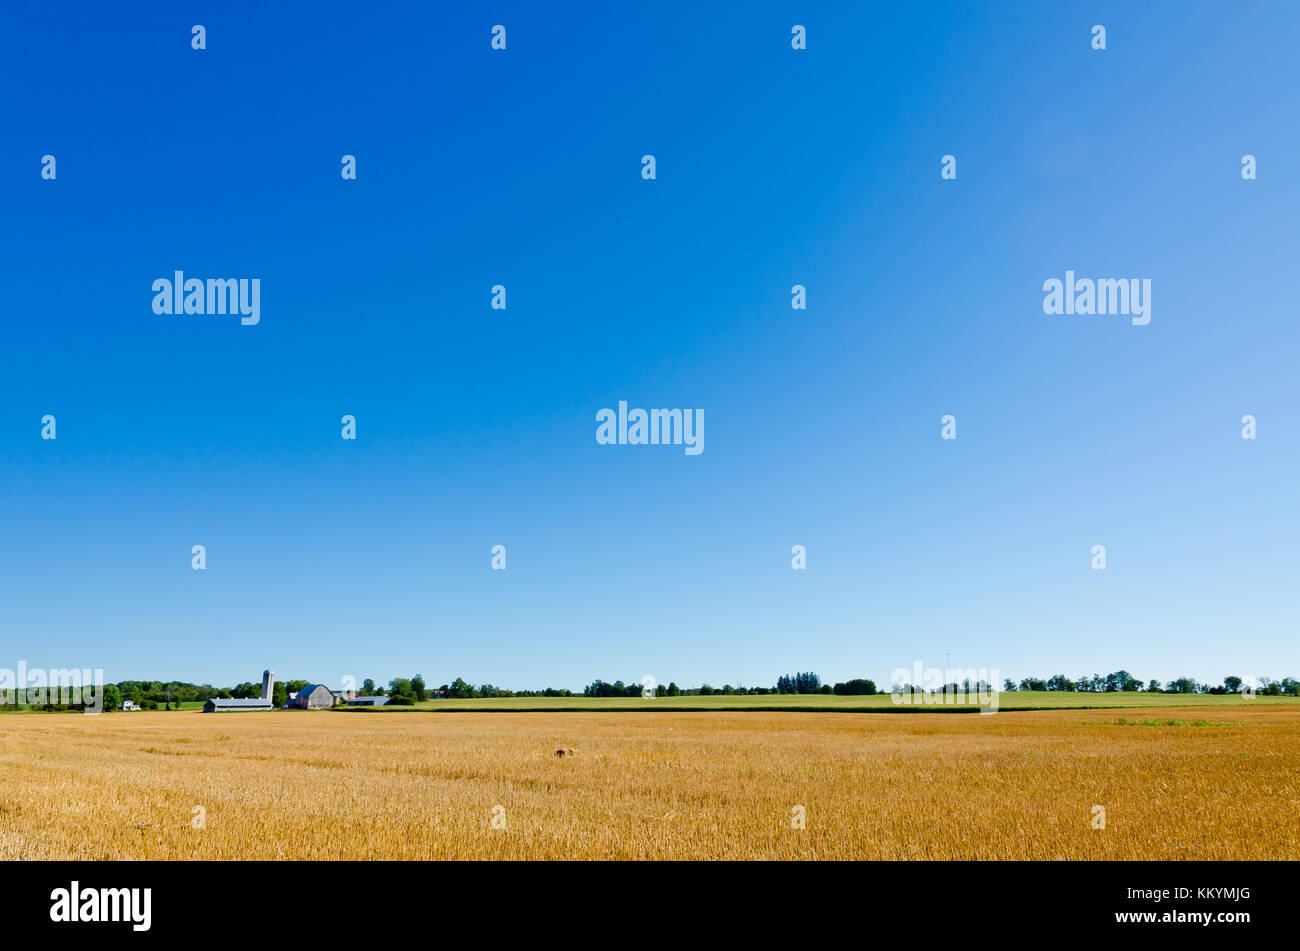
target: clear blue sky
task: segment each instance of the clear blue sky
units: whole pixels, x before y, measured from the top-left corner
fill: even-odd
[[[266,3],[135,4],[11,3],[0,23],[0,78],[9,92],[1,119],[0,666],[103,667],[109,676],[236,683],[272,666],[284,677],[464,678],[518,688],[654,675],[660,682],[769,684],[789,670],[881,680],[916,661],[998,669],[1004,677],[1128,670],[1141,678],[1299,675],[1300,475],[1297,224],[1300,219],[1300,11],[1294,3],[753,4],[707,13],[697,5],[365,4],[293,15]],[[260,277],[261,324],[153,314],[151,283],[179,268],[194,277]],[[1042,282],[1070,268],[1082,276],[1151,278],[1152,321],[1044,316]],[[597,446],[595,413],[618,403],[704,409],[707,448]],[[808,286],[808,310],[790,309],[793,283]],[[494,283],[508,287],[508,310],[489,309]],[[942,155],[957,156],[958,180],[940,180]],[[357,156],[358,180],[341,180],[341,155]],[[1090,49],[1092,24],[1107,26],[1107,51]],[[357,416],[359,439],[340,439],[342,415]],[[1241,180],[1244,153],[1257,155],[1258,181]],[[808,50],[790,49],[794,23],[808,27]],[[940,440],[942,415],[957,416],[958,439]],[[193,544],[207,546],[208,570],[190,569]],[[808,570],[790,569],[793,544],[807,546]],[[207,50],[189,48],[193,23],[206,25]],[[490,570],[494,544],[507,546],[508,570]],[[488,48],[495,23],[507,26],[507,50]],[[640,179],[644,153],[657,156],[657,181]],[[44,414],[57,416],[57,441],[39,438]],[[1094,544],[1108,548],[1107,571],[1089,567]],[[1245,413],[1258,418],[1257,440],[1239,438]],[[39,175],[45,153],[57,156],[57,180]]]

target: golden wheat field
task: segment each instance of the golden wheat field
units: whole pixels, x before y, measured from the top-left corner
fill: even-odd
[[[508,714],[164,713],[6,716],[0,720],[0,857],[7,859],[439,859],[1119,859],[1294,858],[1300,856],[1300,717],[1294,709],[1242,706],[1211,709],[1003,712],[993,716],[939,714],[731,713]],[[1105,829],[1094,829],[1094,805],[1105,807]]]

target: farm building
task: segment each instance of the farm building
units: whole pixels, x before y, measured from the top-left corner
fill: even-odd
[[[328,688],[321,684],[308,684],[295,693],[288,706],[295,709],[327,709],[333,706],[335,701],[334,695]]]
[[[259,698],[232,699],[210,698],[203,706],[203,712],[265,711],[269,711],[273,709],[272,701]]]
[[[204,712],[266,711],[273,710],[272,699],[274,680],[274,672],[268,669],[264,671],[262,683],[261,694],[260,698],[236,699],[225,699],[213,698],[206,701],[203,707]]]
[[[386,705],[389,698],[386,696],[379,695],[377,696],[357,696],[347,701],[347,705],[352,706],[379,706]]]

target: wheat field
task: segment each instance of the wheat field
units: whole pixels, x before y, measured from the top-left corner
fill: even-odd
[[[497,713],[352,715],[336,713],[29,715],[0,717],[0,858],[9,859],[1177,859],[1300,858],[1300,710],[1242,704],[1223,707],[1007,712],[995,715],[784,713]],[[1096,805],[1105,809],[1105,828],[1096,828]]]

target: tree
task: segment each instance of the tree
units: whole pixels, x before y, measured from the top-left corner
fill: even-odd
[[[462,678],[459,677],[447,687],[446,693],[449,698],[462,699],[472,699],[476,695],[473,687]]]
[[[1146,690],[1152,693],[1159,693],[1163,691],[1160,684],[1157,679],[1152,679],[1148,684]]]
[[[107,684],[102,688],[103,710],[108,711],[118,710],[121,706],[122,698],[121,692],[117,686],[113,684]]]
[[[362,695],[372,696],[376,694],[377,690],[377,686],[375,682],[372,678],[367,678],[363,680],[361,691]]]
[[[796,675],[796,687],[798,692],[802,694],[813,693],[819,691],[821,684],[820,678],[816,673],[810,672],[802,672]]]
[[[675,682],[670,682],[667,689],[667,695],[673,697],[679,697],[681,694],[681,690]]]
[[[1237,676],[1228,676],[1223,679],[1223,686],[1226,693],[1231,694],[1237,694],[1241,692],[1243,682],[1241,677]]]
[[[425,701],[427,694],[427,690],[426,683],[421,674],[417,673],[410,679],[410,683],[414,696],[417,701]]]
[[[1128,690],[1128,684],[1133,681],[1133,676],[1123,669],[1108,675],[1105,679],[1105,692],[1123,692]]]
[[[277,682],[273,684],[271,702],[274,707],[278,708],[284,706],[288,701],[288,692],[287,688],[283,682]],[[259,688],[259,696],[260,694],[260,686]]]
[[[778,677],[776,688],[777,694],[794,693],[806,694],[820,692],[821,684],[820,677],[814,672],[799,672],[794,675],[783,675]]]
[[[389,696],[394,697],[398,696],[409,697],[414,700],[415,695],[413,687],[410,680],[406,678],[395,678],[389,682]]]
[[[834,685],[833,692],[837,695],[875,695],[877,691],[876,685],[869,679],[858,678]]]

